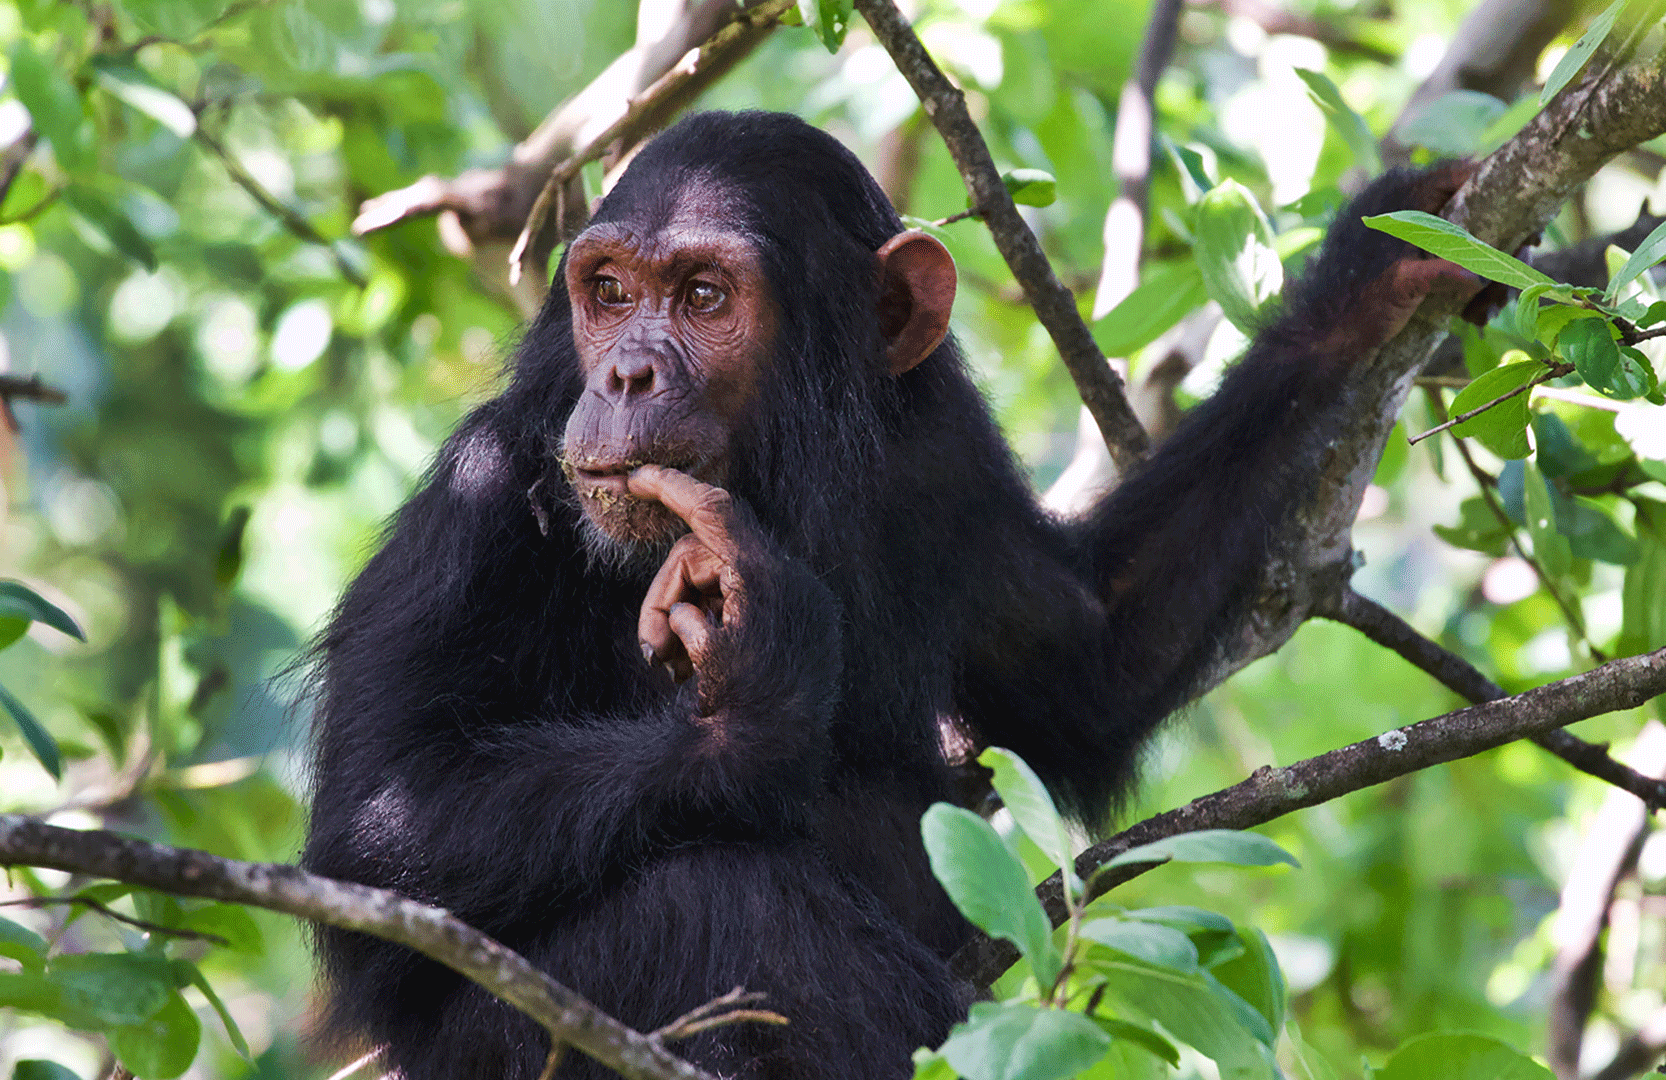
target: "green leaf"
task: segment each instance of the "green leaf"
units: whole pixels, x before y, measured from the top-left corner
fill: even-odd
[[[1478,1034],[1455,1034],[1439,1033],[1414,1038],[1406,1042],[1377,1073],[1375,1080],[1430,1080],[1437,1077],[1441,1080],[1554,1080],[1550,1071],[1496,1039]]]
[[[21,618],[0,616],[0,649],[7,648],[18,641],[25,635],[32,620]]]
[[[0,580],[0,617],[14,617],[40,622],[85,643],[85,634],[68,614],[22,583],[14,580]]]
[[[1538,324],[1541,304],[1540,299],[1550,286],[1540,283],[1528,287],[1520,292],[1514,306],[1514,324],[1519,335],[1527,340],[1537,340]]]
[[[101,1018],[66,1001],[63,990],[38,972],[11,973],[0,971],[0,1008],[12,1008],[51,1018],[75,1030],[88,1031],[102,1030],[107,1025]]]
[[[1611,31],[1619,14],[1626,7],[1629,0],[1617,0],[1594,19],[1589,29],[1562,57],[1551,72],[1539,97],[1539,104],[1543,106],[1565,87],[1582,69]]]
[[[11,1080],[80,1080],[79,1075],[65,1066],[53,1061],[40,1059],[25,1059],[16,1061]]]
[[[1142,274],[1142,281],[1134,290],[1093,326],[1093,336],[1107,356],[1118,357],[1130,356],[1150,343],[1176,324],[1189,313],[1205,303],[1209,297],[1196,260],[1159,264]]]
[[[1030,168],[1018,168],[1002,173],[1003,183],[1015,203],[1040,207],[1051,205],[1056,200],[1056,181],[1053,175],[1042,170]]]
[[[1080,885],[1073,868],[1072,843],[1064,823],[1045,785],[1023,760],[1009,750],[992,746],[978,757],[979,763],[993,771],[992,786],[1021,829],[1061,870],[1074,889]]]
[[[51,142],[54,155],[64,170],[75,173],[92,164],[89,128],[80,95],[72,83],[51,59],[37,52],[30,37],[25,35],[18,38],[11,55],[10,86],[28,109],[35,129]]]
[[[1185,972],[1199,971],[1199,955],[1196,946],[1184,932],[1160,923],[1127,920],[1117,916],[1087,919],[1081,924],[1080,935],[1090,941],[1155,966]]]
[[[853,0],[797,0],[797,9],[804,23],[810,27],[817,38],[830,53],[837,53],[848,31],[853,9]]]
[[[1599,501],[1584,496],[1562,497],[1553,489],[1557,530],[1568,540],[1571,552],[1575,557],[1591,559],[1622,566],[1631,565],[1641,556],[1640,546],[1620,528],[1607,508]]]
[[[993,937],[1009,940],[1019,948],[1044,986],[1053,983],[1062,967],[1062,959],[1051,937],[1052,927],[1021,863],[988,823],[972,812],[940,802],[930,807],[922,817],[922,834],[933,871],[958,909],[975,925]]]
[[[1095,959],[1086,965],[1104,981],[1107,996],[1117,1003],[1117,1011],[1154,1020],[1172,1034],[1221,1065],[1223,1075],[1274,1078],[1277,1074],[1267,1051],[1276,1039],[1261,1014],[1207,972],[1189,974],[1127,962],[1107,963]]]
[[[96,191],[83,185],[71,185],[62,190],[63,202],[90,226],[107,239],[116,250],[152,272],[158,267],[157,258],[150,244],[121,209]]]
[[[1622,623],[1617,650],[1622,655],[1635,655],[1666,647],[1666,605],[1659,601],[1666,593],[1666,504],[1640,498],[1637,502],[1640,557],[1627,568],[1622,588]]]
[[[183,971],[190,985],[196,986],[220,1018],[229,1040],[236,1052],[246,1059],[251,1059],[249,1047],[240,1029],[224,1004],[200,970],[193,964],[177,959],[174,963],[176,971]]]
[[[1570,324],[1559,335],[1558,348],[1567,359],[1572,362],[1581,378],[1591,387],[1606,396],[1620,400],[1630,400],[1647,394],[1655,385],[1647,359],[1639,360],[1641,354],[1629,355],[1616,344],[1610,325],[1606,320],[1582,320]]]
[[[25,971],[39,972],[44,969],[45,957],[48,947],[46,941],[34,932],[10,920],[0,917],[0,956],[15,960],[22,964]]]
[[[957,1080],[957,1074],[953,1067],[937,1051],[922,1047],[915,1050],[912,1059],[915,1066],[913,1080]]]
[[[1015,1002],[977,1002],[971,1008],[968,1021],[955,1027],[939,1052],[965,1080],[1063,1080],[1097,1063],[1109,1047],[1112,1037],[1093,1021],[1073,1011],[1046,1009]]]
[[[1553,289],[1564,289],[1560,284],[1527,264],[1484,243],[1459,226],[1428,213],[1406,210],[1363,218],[1365,225],[1401,239],[1435,255],[1455,263],[1485,278],[1523,289],[1536,284],[1547,284]]]
[[[1433,531],[1446,542],[1456,547],[1478,551],[1497,557],[1505,553],[1510,532],[1480,497],[1471,497],[1460,504],[1460,521],[1456,526],[1433,525]]]
[[[1238,937],[1244,946],[1243,952],[1212,967],[1210,971],[1225,986],[1253,1006],[1267,1021],[1274,1031],[1282,1030],[1287,1012],[1287,990],[1285,981],[1269,941],[1258,928],[1249,927],[1239,931]]]
[[[1122,1040],[1134,1043],[1171,1066],[1178,1067],[1180,1062],[1179,1051],[1170,1041],[1151,1029],[1119,1019],[1095,1016],[1091,1018],[1114,1040]]]
[[[1322,73],[1297,67],[1294,72],[1306,85],[1310,96],[1325,114],[1328,121],[1349,148],[1356,165],[1372,175],[1382,172],[1382,164],[1376,140],[1363,118],[1346,103],[1334,82]]]
[[[55,739],[38,722],[22,702],[7,690],[4,686],[0,686],[0,704],[12,717],[37,760],[56,779],[62,779],[62,757]]]
[[[264,952],[263,938],[258,926],[245,908],[236,905],[220,903],[189,912],[180,922],[179,928],[202,933],[209,933],[225,939],[227,947],[235,951],[258,955]]]
[[[51,962],[48,979],[61,989],[67,1002],[100,1018],[104,1023],[112,1025],[137,1024],[149,1019],[165,1006],[175,988],[175,979],[169,961],[159,956],[135,953],[89,953],[58,956]]]
[[[173,991],[159,1011],[143,1022],[115,1027],[109,1037],[111,1048],[124,1065],[141,1080],[169,1080],[184,1073],[195,1058],[201,1035],[201,1023],[181,994]]]
[[[1489,130],[1506,111],[1506,103],[1491,95],[1474,90],[1460,89],[1448,93],[1422,107],[1404,122],[1396,125],[1395,133],[1397,140],[1406,145],[1422,146],[1442,156],[1467,157],[1478,153]]]
[[[1280,293],[1283,283],[1282,267],[1273,246],[1270,226],[1251,193],[1235,180],[1228,179],[1204,195],[1198,202],[1194,246],[1195,257],[1209,296],[1219,303],[1226,317],[1243,332],[1251,335],[1260,327],[1262,308]]]
[[[1565,575],[1571,567],[1572,554],[1569,542],[1557,529],[1551,488],[1536,463],[1530,461],[1525,464],[1524,481],[1524,502],[1527,526],[1533,542],[1534,553],[1539,563],[1547,573],[1557,576]]]
[[[181,139],[189,138],[197,128],[197,116],[183,100],[161,87],[143,70],[128,62],[108,57],[95,57],[92,63],[100,86],[127,105],[150,117]]]
[[[1158,135],[1161,143],[1181,174],[1190,181],[1190,186],[1183,185],[1187,202],[1194,203],[1203,193],[1212,189],[1218,181],[1212,176],[1208,163],[1201,153],[1189,146],[1175,143],[1165,135]]]
[[[1542,362],[1529,360],[1503,366],[1481,374],[1456,394],[1449,411],[1456,417],[1496,401],[1491,407],[1450,429],[1454,437],[1474,437],[1494,453],[1505,459],[1523,459],[1532,451],[1525,432],[1529,421],[1529,392],[1524,391],[1501,401],[1502,396],[1529,384],[1549,370]]]
[[[1266,866],[1281,863],[1299,867],[1297,860],[1277,844],[1260,834],[1233,830],[1204,830],[1171,837],[1125,851],[1103,864],[1099,870],[1130,864],[1176,861],[1186,863],[1225,863],[1244,866]]]

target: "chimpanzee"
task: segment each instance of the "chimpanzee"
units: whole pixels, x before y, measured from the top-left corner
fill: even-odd
[[[1079,819],[1098,822],[1127,785],[1140,743],[1186,696],[1243,614],[1270,542],[1321,470],[1351,370],[1400,327],[1430,288],[1474,289],[1462,272],[1357,225],[1362,214],[1404,207],[1438,210],[1462,176],[1450,170],[1385,176],[1340,216],[1315,265],[1215,395],[1138,471],[1080,520],[1060,521],[1041,510],[947,334],[956,276],[943,246],[904,225],[858,160],[831,137],[788,115],[704,113],[684,120],[646,146],[563,257],[554,289],[517,350],[509,388],[466,418],[343,601],[322,640],[315,787],[306,867],[448,907],[635,1028],[651,1031],[738,985],[760,992],[789,1025],[726,1025],[674,1046],[722,1077],[869,1080],[908,1076],[912,1049],[941,1041],[969,1001],[944,962],[969,932],[929,873],[918,831],[921,812],[950,793],[940,722],[1021,753]],[[335,1024],[380,1046],[404,1080],[535,1079],[549,1050],[541,1030],[457,975],[402,948],[350,932],[325,931],[320,943]],[[604,1076],[600,1066],[568,1053],[560,1077]]]

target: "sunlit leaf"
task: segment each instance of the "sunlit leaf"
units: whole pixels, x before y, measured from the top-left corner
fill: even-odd
[[[1587,31],[1560,59],[1548,77],[1539,97],[1540,106],[1547,103],[1577,76],[1594,53],[1611,32],[1617,18],[1627,5],[1630,0],[1617,0],[1595,18]]]
[[[797,0],[797,10],[805,25],[809,26],[817,38],[829,52],[836,53],[841,46],[849,29],[853,10],[853,0]]]
[[[1203,196],[1198,203],[1194,247],[1197,263],[1209,295],[1218,302],[1227,318],[1242,332],[1252,335],[1262,322],[1261,309],[1282,290],[1283,269],[1272,243],[1271,228],[1252,194],[1237,181],[1228,179]]]
[[[1406,210],[1363,218],[1363,223],[1369,227],[1387,233],[1461,266],[1485,278],[1523,289],[1535,284],[1545,284],[1559,291],[1562,287],[1546,275],[1523,262],[1484,243],[1459,226],[1429,213]]]
[[[1548,370],[1544,364],[1532,359],[1506,365],[1481,374],[1457,393],[1448,409],[1453,419],[1487,405],[1485,410],[1451,428],[1453,437],[1474,437],[1494,453],[1506,459],[1524,458],[1532,451],[1526,434],[1529,418],[1529,392],[1523,389]]]
[[[1051,174],[1039,169],[1019,168],[1002,173],[1002,180],[1015,203],[1040,207],[1051,205],[1056,200],[1056,180]]]
[[[1339,89],[1330,78],[1323,73],[1298,67],[1293,70],[1307,87],[1310,95],[1325,114],[1328,121],[1351,151],[1357,166],[1373,175],[1382,171],[1382,164],[1376,140],[1363,118],[1346,103]]]
[[[1102,864],[1101,870],[1123,865],[1172,861],[1188,863],[1225,863],[1243,866],[1266,866],[1282,863],[1299,867],[1297,860],[1276,843],[1257,833],[1232,830],[1216,829],[1181,834],[1128,850]]]

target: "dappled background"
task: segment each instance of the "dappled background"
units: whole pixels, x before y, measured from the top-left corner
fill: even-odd
[[[42,625],[0,657],[0,680],[58,739],[70,763],[57,784],[0,717],[0,810],[44,812],[242,859],[291,861],[301,834],[307,727],[305,648],[458,417],[495,392],[527,303],[504,285],[505,248],[471,244],[456,223],[418,217],[358,239],[348,230],[362,200],[415,182],[498,165],[537,122],[637,41],[637,11],[619,0],[336,0],[302,3],[0,2],[0,50],[11,58],[0,100],[0,164],[16,176],[0,205],[0,356],[12,376],[37,375],[67,398],[60,406],[14,398],[16,428],[0,435],[5,495],[0,565],[70,611],[88,632],[85,645]],[[1288,817],[1265,830],[1303,861],[1299,873],[1165,867],[1117,893],[1128,905],[1195,903],[1265,929],[1279,952],[1303,1035],[1347,1077],[1415,1032],[1469,1028],[1541,1049],[1557,893],[1608,790],[1530,745],[1517,744]],[[1315,238],[1332,190],[1358,163],[1294,69],[1323,70],[1378,136],[1386,132],[1450,46],[1470,3],[1445,0],[1272,4],[1227,0],[1188,6],[1155,100],[1158,133],[1143,248],[1146,280],[1192,259],[1184,215],[1200,177],[1235,177],[1258,196],[1291,256]],[[1361,513],[1357,586],[1516,691],[1616,655],[1666,645],[1666,546],[1617,495],[1593,500],[1604,516],[1551,592],[1507,546],[1449,441],[1408,448],[1397,434]],[[1040,168],[1056,178],[1056,201],[1025,213],[1087,311],[1102,281],[1114,119],[1148,13],[1143,0],[947,0],[917,4],[921,37],[959,83],[1002,168]],[[1348,627],[1316,621],[1195,706],[1155,747],[1133,820],[1245,777],[1455,707],[1457,697]],[[805,28],[780,28],[700,98],[700,107],[788,109],[836,133],[866,161],[907,216],[935,222],[967,207],[961,179],[903,79],[859,21],[834,55]],[[1014,447],[1040,488],[1052,486],[1079,451],[1077,392],[981,224],[967,219],[941,228],[963,278],[954,327]],[[261,951],[212,950],[201,962],[250,1042],[252,1061],[237,1056],[208,1008],[194,1076],[325,1076],[343,1062],[306,1048],[311,964],[291,921],[256,911]],[[1653,834],[1616,906],[1599,1015],[1587,1039],[1595,1062],[1666,1002],[1666,834]],[[1631,153],[1603,171],[1546,235],[1552,247],[1628,227],[1657,185],[1664,147]],[[106,1067],[100,1043],[0,1008],[0,1076],[18,1059],[51,1057],[89,1079]],[[1509,101],[1461,99],[1398,134],[1420,158],[1481,150]],[[1181,404],[1206,393],[1239,342],[1227,323],[1192,320]],[[1571,408],[1540,425],[1596,456],[1631,454],[1608,413]],[[1634,711],[1581,724],[1581,736],[1625,749],[1643,719]],[[1540,79],[1596,12],[1563,6],[1569,25],[1534,62]],[[64,932],[103,947],[130,930],[85,917]],[[56,934],[64,913],[29,910],[6,917]],[[63,876],[17,870],[12,888],[62,887]],[[1438,423],[1421,393],[1407,409],[1414,431]],[[1135,380],[1170,345],[1134,357]]]

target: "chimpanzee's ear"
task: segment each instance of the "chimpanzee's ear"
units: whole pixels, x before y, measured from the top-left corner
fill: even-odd
[[[926,358],[947,335],[957,281],[953,259],[941,243],[923,231],[911,230],[895,235],[878,249],[882,280],[878,312],[881,330],[886,340],[888,361],[892,375],[901,375]]]

